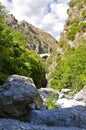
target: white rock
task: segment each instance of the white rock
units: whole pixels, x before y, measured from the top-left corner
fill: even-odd
[[[71,91],[70,89],[62,89],[61,92],[63,93],[67,93]]]
[[[85,103],[79,101],[73,100],[75,99],[71,99],[61,98],[63,99],[58,99],[57,102],[59,106],[59,107],[66,108],[70,107],[79,106],[77,105],[85,106]]]
[[[80,101],[86,103],[86,86],[83,86],[85,87],[81,90],[79,91],[81,92],[76,93],[74,97],[75,100]]]
[[[63,98],[64,97],[64,93],[61,93],[60,91],[59,95],[59,99]]]

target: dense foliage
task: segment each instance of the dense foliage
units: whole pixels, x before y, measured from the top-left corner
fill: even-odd
[[[82,22],[79,24],[79,22],[77,21],[76,22],[74,21],[74,23],[71,24],[71,27],[70,30],[67,32],[67,37],[69,40],[74,40],[77,33],[84,29],[84,28],[86,28],[86,22]],[[74,19],[75,20],[75,19]]]
[[[4,10],[4,8],[0,3],[0,84],[1,84],[6,80],[7,76],[11,75],[12,74],[18,74],[26,76],[31,77],[33,78],[34,82],[39,89],[41,86],[41,81],[44,79],[45,75],[45,66],[43,60],[34,52],[27,49],[26,48],[26,44],[24,36],[22,33],[11,30],[9,30],[7,26],[3,23],[6,14]]]
[[[84,44],[80,46],[76,49],[72,48],[68,51],[65,54],[63,60],[61,57],[60,59],[57,63],[56,68],[52,75],[51,86],[52,88],[56,89],[69,88],[76,91],[80,90],[86,83],[86,45]]]

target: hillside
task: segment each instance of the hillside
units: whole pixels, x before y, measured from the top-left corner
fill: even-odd
[[[6,24],[12,29],[19,32],[23,33],[25,37],[25,40],[27,44],[28,49],[33,50],[37,53],[40,54],[46,53],[50,53],[52,50],[57,48],[57,43],[56,39],[55,39],[49,34],[48,33],[41,30],[28,23],[25,21],[18,22],[13,15],[9,14],[8,16],[7,14],[6,20]]]
[[[82,0],[71,0],[69,3],[69,8],[67,12],[68,12],[68,18],[65,24],[63,33],[61,35],[60,42],[59,40],[58,47],[58,51],[55,71],[52,73],[51,80],[51,87],[55,89],[59,89],[61,90],[63,88],[69,88],[73,90],[71,91],[78,91],[83,88],[84,85],[86,85],[86,0],[80,1]]]

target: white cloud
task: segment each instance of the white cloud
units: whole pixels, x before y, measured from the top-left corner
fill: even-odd
[[[10,12],[11,13],[19,20],[25,20],[30,23],[37,27],[38,27],[48,32],[52,35],[57,39],[59,39],[60,33],[62,32],[64,25],[65,20],[67,19],[67,15],[66,13],[68,6],[68,4],[66,4],[70,1],[68,0],[57,0],[57,3],[56,0],[21,0],[23,1],[19,0],[12,0],[12,3],[7,0],[0,0],[1,3],[5,5]]]

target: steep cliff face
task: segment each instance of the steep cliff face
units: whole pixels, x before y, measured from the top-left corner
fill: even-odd
[[[56,49],[57,47],[57,41],[49,34],[33,26],[25,21],[18,22],[13,15],[8,15],[6,19],[6,23],[10,28],[23,33],[24,34],[28,49],[33,50],[37,53],[40,54],[45,53],[49,53],[53,50],[51,49]]]
[[[69,49],[71,47],[77,48],[79,45],[86,43],[86,0],[81,0],[83,1],[79,0],[71,0],[69,4],[68,14],[68,18],[65,24],[63,33],[61,35],[61,39],[59,43],[59,46],[64,49],[62,50],[65,51]]]

